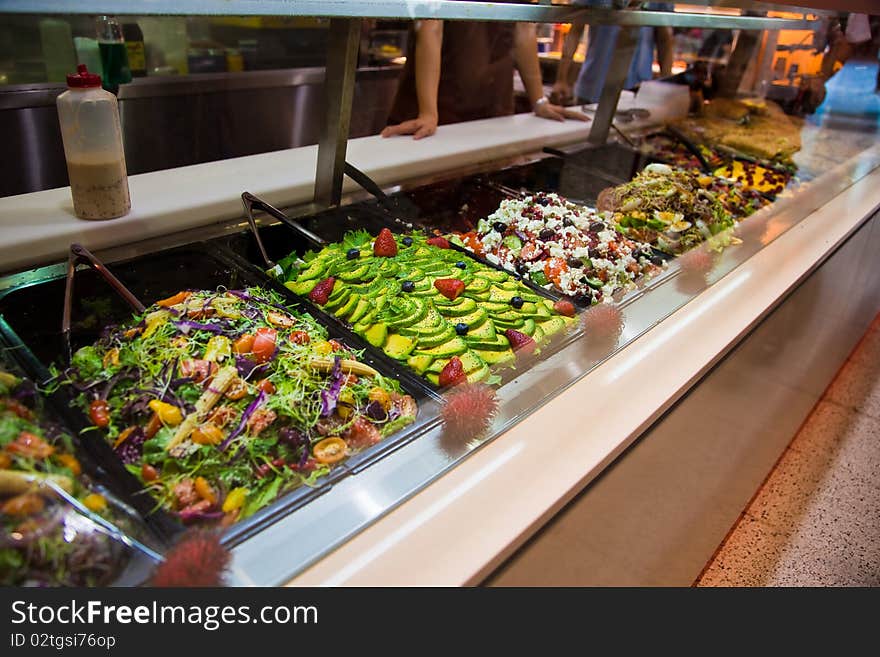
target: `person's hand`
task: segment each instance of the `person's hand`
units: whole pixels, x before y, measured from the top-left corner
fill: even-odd
[[[553,86],[550,96],[551,102],[562,104],[566,104],[573,99],[573,87],[565,81],[559,79]]]
[[[586,122],[590,120],[586,115],[578,111],[566,108],[549,102],[544,102],[536,103],[534,110],[535,115],[551,120],[562,121],[566,119],[572,119]]]
[[[434,135],[437,129],[438,120],[437,116],[431,115],[421,115],[415,119],[409,120],[394,126],[388,126],[381,131],[381,136],[385,138],[398,135],[413,135],[414,140],[417,140]]]

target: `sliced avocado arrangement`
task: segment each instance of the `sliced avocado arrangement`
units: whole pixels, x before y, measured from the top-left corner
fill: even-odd
[[[469,382],[496,381],[489,368],[514,365],[516,358],[504,331],[512,329],[528,336],[539,344],[568,327],[576,320],[556,313],[552,301],[537,294],[507,273],[490,268],[453,250],[427,244],[424,236],[393,237],[396,248],[392,255],[374,255],[374,237],[363,231],[347,233],[342,242],[329,245],[317,253],[308,253],[285,272],[286,286],[297,294],[309,295],[318,284],[333,278],[332,290],[322,307],[326,311],[351,324],[354,330],[371,344],[437,385],[444,367],[454,358],[458,357]],[[389,233],[380,237],[383,253],[389,250]]]

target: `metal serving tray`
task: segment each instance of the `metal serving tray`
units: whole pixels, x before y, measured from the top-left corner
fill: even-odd
[[[402,390],[416,398],[420,411],[416,422],[352,458],[311,487],[297,488],[247,519],[233,525],[224,532],[223,541],[229,545],[238,544],[271,523],[329,491],[335,482],[416,438],[438,422],[438,396],[414,375],[373,356],[363,340],[348,330],[335,318],[303,301],[253,267],[245,266],[213,245],[196,243],[114,263],[112,270],[134,294],[148,304],[171,295],[183,288],[215,289],[221,286],[231,289],[249,286],[260,286],[280,292],[292,308],[310,314],[327,329],[330,335],[356,350],[364,350],[364,361],[384,375],[399,379]],[[0,294],[0,333],[12,346],[27,374],[36,381],[45,382],[51,377],[47,364],[62,362],[64,351],[61,335],[61,312],[65,286],[63,272],[58,266],[49,266],[36,271],[11,277],[10,286]],[[104,326],[131,318],[130,307],[108,287],[93,270],[77,271],[71,338],[73,349],[95,342]],[[183,525],[164,510],[155,510],[155,500],[143,494],[140,482],[126,471],[105,439],[93,430],[79,436],[83,446],[100,465],[117,494],[139,511],[157,534],[167,540],[183,530]],[[82,413],[73,408],[70,390],[62,390],[52,395],[52,402],[75,435],[91,425]]]

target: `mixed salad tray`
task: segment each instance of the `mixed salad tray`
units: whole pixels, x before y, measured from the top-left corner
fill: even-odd
[[[224,527],[224,541],[237,544],[270,522],[326,492],[336,479],[420,435],[438,414],[438,395],[416,377],[399,371],[333,317],[293,296],[286,288],[209,246],[191,245],[112,265],[114,271],[136,296],[155,303],[136,316],[91,269],[76,273],[72,358],[67,362],[58,328],[65,289],[63,276],[49,275],[6,290],[0,299],[0,330],[24,357],[33,377],[54,391],[53,400],[92,458],[102,466],[117,492],[141,513],[160,536],[168,538],[192,524]],[[37,307],[60,309],[55,319]]]
[[[150,540],[148,533],[134,514],[104,489],[95,485],[88,472],[95,468],[78,449],[76,442],[45,406],[36,387],[0,355],[0,586],[98,586],[116,583],[138,583],[153,564],[99,522],[108,520],[115,528],[138,536],[139,540]]]

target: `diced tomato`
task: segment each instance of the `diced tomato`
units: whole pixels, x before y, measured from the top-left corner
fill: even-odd
[[[569,267],[563,258],[555,257],[551,257],[544,263],[544,273],[548,280],[550,280],[558,286],[560,283],[561,274],[568,271]]]
[[[245,334],[236,339],[233,344],[233,351],[238,354],[244,354],[252,352],[255,336],[251,334]]]

